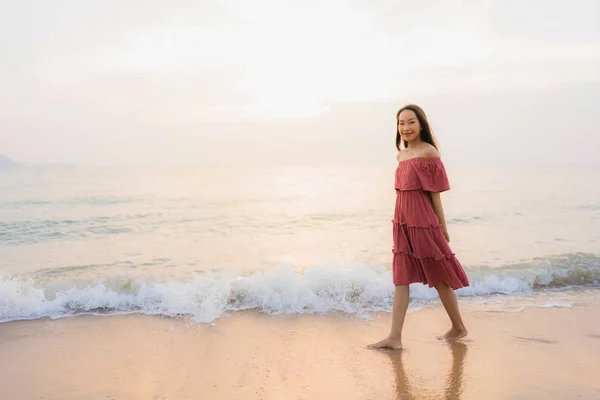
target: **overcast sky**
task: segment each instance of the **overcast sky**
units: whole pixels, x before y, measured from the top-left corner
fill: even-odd
[[[410,101],[425,107],[441,145],[444,157],[454,162],[553,163],[598,163],[600,144],[600,2],[596,0],[462,0],[297,0],[179,0],[175,2],[152,0],[40,0],[0,1],[0,152],[24,163],[126,164],[253,163],[387,162],[394,159],[395,110]]]

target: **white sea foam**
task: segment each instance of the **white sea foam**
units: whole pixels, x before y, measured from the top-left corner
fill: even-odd
[[[229,312],[254,309],[273,315],[342,312],[362,316],[379,311],[390,312],[394,291],[389,270],[382,267],[361,265],[344,267],[322,266],[309,268],[299,275],[292,267],[281,267],[244,276],[235,271],[221,271],[190,275],[185,278],[129,278],[125,276],[110,276],[89,281],[60,279],[43,284],[30,277],[16,277],[0,278],[0,322],[23,319],[54,318],[85,313],[139,313],[189,317],[199,322],[212,322]],[[512,295],[526,294],[541,288],[570,285],[597,285],[600,275],[600,269],[595,262],[584,266],[552,265],[538,263],[529,267],[517,266],[495,269],[469,270],[471,286],[457,291],[459,297],[484,297],[497,294]],[[415,309],[436,299],[437,295],[434,289],[415,283],[411,288],[412,307]],[[546,302],[539,307],[560,306]],[[567,303],[561,303],[560,307],[569,307]]]

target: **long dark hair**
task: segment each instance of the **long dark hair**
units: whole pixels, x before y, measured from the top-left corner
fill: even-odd
[[[396,147],[399,152],[403,148],[407,148],[409,144],[401,139],[401,135],[398,129],[399,116],[403,110],[410,110],[414,112],[420,124],[421,128],[420,136],[421,140],[430,144],[434,146],[438,151],[439,149],[436,140],[432,132],[426,115],[422,108],[417,105],[413,104],[408,104],[403,107],[397,112],[396,119]]]

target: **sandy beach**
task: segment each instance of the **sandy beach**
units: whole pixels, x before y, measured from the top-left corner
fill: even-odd
[[[239,313],[222,319],[211,325],[200,325],[188,320],[139,315],[107,316],[83,316],[63,319],[13,322],[0,325],[0,397],[7,400],[58,399],[399,399],[600,399],[597,367],[600,355],[600,306],[549,309],[530,309],[517,313],[486,312],[465,308],[464,312],[470,331],[469,339],[453,345],[441,343],[434,336],[446,329],[446,317],[441,307],[408,314],[404,342],[406,349],[401,352],[369,350],[365,345],[386,335],[391,314],[376,314],[370,321],[344,315],[274,317],[252,312]]]

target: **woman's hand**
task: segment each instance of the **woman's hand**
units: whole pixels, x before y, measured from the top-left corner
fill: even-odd
[[[444,210],[443,209],[439,192],[430,192],[433,207],[434,211],[440,222],[442,227],[444,236],[448,243],[450,239],[445,222]]]

